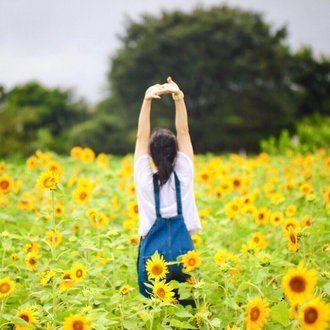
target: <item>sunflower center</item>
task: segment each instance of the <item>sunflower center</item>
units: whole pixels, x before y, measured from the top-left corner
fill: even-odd
[[[254,239],[254,242],[259,243],[260,240],[259,237],[254,237],[253,241]]]
[[[138,206],[136,204],[134,207],[134,211],[137,215],[138,213]]]
[[[289,284],[292,290],[292,291],[300,293],[301,292],[305,291],[306,287],[306,283],[304,279],[305,278],[303,278],[299,276],[295,276],[290,280]]]
[[[239,187],[240,185],[240,181],[237,179],[236,178],[233,182],[233,183],[235,187]]]
[[[275,217],[274,220],[276,222],[278,222],[280,220],[279,217]]]
[[[20,317],[20,319],[21,317],[24,321],[29,322],[29,316],[26,314],[21,314]]]
[[[8,189],[9,185],[9,182],[5,180],[3,181],[1,181],[0,184],[1,188],[4,190]]]
[[[50,177],[48,179],[47,177],[44,181],[44,186],[47,188],[49,188],[53,186],[54,184],[54,178]]]
[[[304,315],[304,319],[305,323],[310,324],[314,324],[318,317],[318,312],[314,307],[310,307],[306,309]]]
[[[80,199],[83,200],[87,197],[87,194],[84,192],[83,191],[80,195]]]
[[[36,265],[37,262],[32,258],[29,260],[29,264],[33,266]]]
[[[261,212],[258,216],[259,219],[262,220],[264,219],[265,215],[262,213]]]
[[[82,277],[83,273],[81,269],[79,269],[76,271],[76,275],[78,278]]]
[[[296,244],[296,237],[292,232],[290,235],[290,239],[293,244]]]
[[[3,283],[1,284],[0,285],[0,293],[5,294],[8,292],[9,292],[10,288],[9,284],[7,283]]]
[[[71,275],[69,274],[65,274],[63,277],[64,280],[66,281],[70,281],[71,279]]]
[[[202,177],[203,180],[207,181],[209,177],[208,174],[203,174]]]
[[[154,275],[158,275],[162,274],[163,270],[163,267],[159,264],[157,264],[152,267],[152,272]]]
[[[251,321],[256,321],[258,320],[260,315],[260,311],[258,307],[256,306],[252,308],[250,312],[250,315]]]
[[[238,210],[238,207],[235,203],[232,207],[233,210],[236,211]]]
[[[294,225],[290,223],[290,224],[287,225],[286,228],[288,230],[292,229],[293,231],[295,228],[295,226]]]
[[[77,320],[73,322],[72,327],[73,330],[83,330],[84,328],[84,323],[82,322],[83,321]]]
[[[194,258],[190,258],[188,261],[189,266],[195,266],[196,262],[196,259]]]
[[[158,288],[157,291],[157,295],[162,299],[165,297],[166,293],[164,289],[162,288]]]

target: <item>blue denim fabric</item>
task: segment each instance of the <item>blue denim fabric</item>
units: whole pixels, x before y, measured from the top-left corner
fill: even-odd
[[[166,262],[176,261],[177,257],[194,249],[194,246],[190,235],[186,227],[182,213],[182,207],[180,183],[175,172],[174,171],[177,205],[178,215],[170,218],[162,218],[160,212],[159,186],[157,181],[154,177],[154,188],[155,204],[157,219],[145,238],[140,240],[138,260],[137,262],[138,274],[138,280],[140,293],[149,298],[152,290],[144,285],[145,282],[149,284],[146,268],[146,262],[157,250],[160,255],[163,255]],[[180,282],[185,281],[188,276],[182,273],[182,264],[168,266],[169,273],[166,278],[167,282],[174,279]]]

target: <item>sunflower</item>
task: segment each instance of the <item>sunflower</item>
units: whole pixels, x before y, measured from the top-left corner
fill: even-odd
[[[260,297],[257,297],[249,302],[247,306],[247,316],[245,317],[246,325],[248,330],[256,330],[262,328],[266,322],[269,315],[270,311],[268,307],[268,302],[264,299]]]
[[[299,247],[300,247],[299,242],[296,231],[292,229],[289,229],[285,234],[286,238],[288,241],[288,247],[290,251],[295,252],[297,251]]]
[[[34,204],[34,199],[32,194],[26,193],[22,193],[20,197],[20,199],[18,203],[18,207],[23,210],[31,210],[33,209],[35,205]]]
[[[280,225],[283,220],[283,214],[280,212],[275,212],[270,215],[270,221],[272,225],[276,226]]]
[[[260,232],[256,232],[252,237],[249,243],[248,244],[252,246],[253,245],[255,246],[255,250],[257,250],[258,251],[263,249],[267,246],[267,242],[265,236]]]
[[[297,210],[297,206],[295,205],[290,205],[286,208],[285,213],[285,215],[288,217],[293,217],[295,214]]]
[[[90,148],[84,148],[81,153],[80,156],[80,160],[86,164],[89,164],[93,162],[95,158],[95,154],[93,150]]]
[[[5,277],[7,278],[0,279],[0,298],[3,298],[8,296],[14,291],[15,287],[15,283],[10,280],[9,277]]]
[[[59,178],[57,174],[51,171],[50,171],[40,174],[40,176],[38,178],[37,183],[38,187],[42,189],[44,191],[48,191],[55,190],[58,182],[59,182]]]
[[[292,268],[288,270],[287,274],[283,277],[282,282],[282,287],[286,296],[291,304],[296,303],[303,303],[307,299],[313,297],[314,289],[316,285],[317,279],[317,274],[316,270],[312,269],[308,270],[304,268],[303,263],[300,263],[298,268]]]
[[[81,264],[75,264],[72,268],[70,274],[71,272],[71,276],[73,280],[73,281],[77,282],[81,282],[84,278],[86,275],[86,267]]]
[[[31,156],[27,158],[26,163],[27,167],[31,170],[33,170],[37,168],[38,164],[38,160],[36,156]]]
[[[274,205],[277,205],[281,203],[285,200],[285,198],[283,194],[279,192],[276,192],[272,194],[271,200]]]
[[[97,161],[98,166],[106,168],[109,168],[109,160],[106,154],[104,153],[100,153],[97,157],[96,161]]]
[[[76,203],[79,204],[83,205],[88,204],[89,201],[91,196],[91,189],[88,188],[88,189],[80,187],[73,192],[73,198]]]
[[[127,295],[132,289],[129,285],[125,284],[127,285],[123,285],[119,290],[122,295]]]
[[[240,260],[237,256],[229,252],[222,250],[215,254],[214,259],[217,265],[220,266],[226,261],[229,260],[233,260],[231,261],[237,262]]]
[[[38,263],[37,259],[38,259],[42,256],[34,253],[30,253],[26,258],[26,265],[30,270],[34,271],[38,269]]]
[[[102,212],[94,212],[96,213],[92,213],[89,217],[90,221],[91,221],[91,225],[95,228],[101,228],[105,227],[108,223],[108,219],[104,213]]]
[[[201,261],[200,253],[193,250],[192,251],[188,251],[185,255],[182,256],[183,268],[184,266],[185,271],[189,272],[194,270],[199,266],[200,266],[202,259]]]
[[[70,271],[65,271],[62,277],[62,279],[60,283],[60,291],[64,291],[69,289],[75,285],[75,283],[72,278],[71,273]]]
[[[55,216],[59,218],[63,216],[64,212],[64,207],[63,203],[57,203],[55,207]]]
[[[163,301],[169,303],[173,302],[174,298],[174,294],[172,286],[170,284],[166,284],[165,281],[166,280],[164,280],[160,282],[156,281],[154,285],[153,290],[154,295]]]
[[[63,168],[61,164],[57,161],[53,160],[51,160],[47,165],[46,167],[48,171],[50,171],[58,175],[58,177],[62,177],[63,175]]]
[[[6,193],[13,189],[14,187],[14,181],[12,177],[8,175],[3,175],[5,176],[0,176],[0,192]]]
[[[258,224],[266,224],[268,221],[270,213],[270,211],[269,209],[264,207],[264,208],[259,209],[256,214],[255,218],[255,222]]]
[[[291,230],[296,230],[297,232],[300,228],[300,223],[294,218],[289,218],[287,219],[286,219],[282,226],[282,227],[285,233]]]
[[[303,217],[301,221],[302,227],[310,227],[312,225],[311,220],[311,216],[309,215],[307,215]]]
[[[34,324],[38,324],[39,322],[36,316],[37,312],[36,311],[36,307],[32,306],[34,307],[25,308],[21,309],[17,312],[17,316],[22,319],[26,322],[32,325]],[[32,327],[26,326],[16,325],[16,330],[30,330],[31,328]]]
[[[220,182],[220,187],[219,187],[222,194],[226,194],[233,190],[234,188],[232,180],[228,179],[230,178],[223,177]]]
[[[39,251],[40,247],[39,243],[35,242],[31,242],[31,243],[26,244],[23,250],[25,252],[23,253],[28,253],[37,254]]]
[[[313,188],[311,184],[306,182],[303,182],[300,186],[300,193],[302,196],[306,196],[312,193],[313,192]]]
[[[71,316],[65,318],[62,325],[63,329],[64,330],[89,330],[93,329],[91,328],[89,319],[82,315],[82,314],[79,314]]]
[[[302,306],[299,314],[299,318],[304,330],[324,330],[329,329],[330,313],[330,305],[327,304],[318,297],[315,298]]]
[[[330,188],[328,188],[324,193],[324,199],[325,203],[326,203],[330,202]]]
[[[75,146],[71,148],[70,153],[71,157],[75,159],[80,159],[80,156],[82,152],[82,148],[79,146]]]
[[[203,240],[202,239],[199,235],[195,234],[191,236],[193,237],[192,238],[194,246],[198,246],[202,244]]]
[[[56,275],[56,271],[52,269],[51,270],[45,271],[40,274],[41,278],[41,283],[43,286],[47,286],[45,285],[49,284],[50,280]]]
[[[242,207],[241,202],[238,198],[235,198],[229,202],[225,205],[226,213],[227,218],[230,220],[234,218],[236,216],[240,214],[241,208]]]
[[[51,230],[46,233],[46,241],[51,248],[54,244],[56,248],[62,241],[62,235],[57,229],[55,232],[52,230]]]
[[[166,274],[169,272],[167,266],[166,261],[165,261],[163,256],[158,254],[158,252],[156,252],[151,258],[147,260],[146,267],[146,269],[148,273],[148,278],[149,280],[153,279],[157,281],[166,277]]]

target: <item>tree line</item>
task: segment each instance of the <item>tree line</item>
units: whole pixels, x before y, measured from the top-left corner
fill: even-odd
[[[293,131],[297,122],[316,113],[326,118],[330,114],[330,62],[327,56],[316,58],[311,48],[305,48],[293,53],[287,45],[287,27],[275,28],[266,22],[261,14],[227,6],[216,6],[209,8],[197,8],[190,12],[176,11],[164,12],[159,16],[143,15],[139,21],[129,21],[125,30],[120,37],[121,47],[109,61],[108,78],[108,97],[98,103],[92,110],[85,101],[74,99],[72,90],[49,89],[36,82],[30,82],[7,91],[0,86],[0,136],[5,143],[0,144],[0,157],[15,153],[29,153],[38,148],[54,150],[64,154],[74,145],[89,146],[97,152],[124,154],[133,151],[139,110],[146,88],[151,84],[164,81],[168,75],[172,75],[184,92],[189,115],[190,131],[195,151],[199,153],[246,150],[257,152],[260,140],[272,136],[278,136],[283,128]],[[153,103],[152,125],[173,128],[174,118],[173,102],[169,96]]]

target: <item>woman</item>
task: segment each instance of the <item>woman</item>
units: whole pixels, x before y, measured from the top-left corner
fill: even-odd
[[[156,251],[165,258],[167,262],[176,260],[178,256],[184,254],[194,248],[190,234],[201,229],[201,226],[195,202],[193,186],[194,173],[193,160],[194,154],[189,133],[187,113],[183,93],[172,79],[168,76],[167,83],[153,85],[147,89],[140,112],[134,158],[134,177],[138,203],[140,222],[139,229],[140,241],[138,263],[138,275],[140,292],[146,297],[150,296],[150,289],[143,284],[148,281],[146,262]],[[150,114],[152,100],[158,99],[165,94],[171,94],[175,103],[176,114],[175,119],[176,135],[167,129],[156,129],[150,138]],[[181,265],[171,265],[166,278],[167,282],[173,279],[183,282],[187,276],[181,272]],[[157,171],[152,170],[149,159],[150,154]]]

